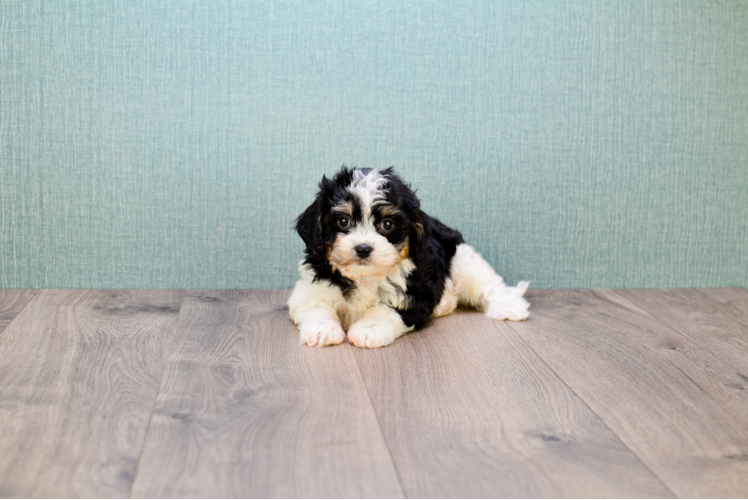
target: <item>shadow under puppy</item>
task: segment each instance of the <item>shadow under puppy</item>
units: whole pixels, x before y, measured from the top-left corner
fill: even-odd
[[[528,285],[525,281],[511,288],[474,249],[465,243],[461,234],[424,213],[415,194],[392,170],[344,168],[330,180],[323,176],[316,199],[298,218],[296,228],[306,245],[306,257],[300,264],[300,277],[288,302],[291,318],[299,328],[301,343],[319,347],[342,343],[347,334],[350,343],[363,349],[389,345],[406,332],[419,328],[433,318],[452,313],[459,304],[484,310],[489,319],[522,321],[529,316],[529,304],[523,297]]]

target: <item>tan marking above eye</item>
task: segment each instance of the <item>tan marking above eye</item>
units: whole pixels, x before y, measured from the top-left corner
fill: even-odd
[[[385,206],[379,210],[380,215],[383,217],[390,217],[395,216],[400,214],[400,211],[396,208],[392,206],[388,205]]]
[[[352,218],[353,214],[353,203],[349,201],[345,201],[333,207],[331,211],[338,214],[347,215]]]

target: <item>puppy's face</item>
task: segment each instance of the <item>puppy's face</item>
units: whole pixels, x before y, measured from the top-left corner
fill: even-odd
[[[413,238],[417,240],[420,224],[418,220],[420,212],[417,199],[411,190],[389,170],[364,169],[344,170],[332,180],[323,179],[317,199],[300,217],[297,226],[298,231],[307,244],[307,254],[321,256],[344,277],[355,280],[365,277],[384,276],[401,260],[408,257]]]

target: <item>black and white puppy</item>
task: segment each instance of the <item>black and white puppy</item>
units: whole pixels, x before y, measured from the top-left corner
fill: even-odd
[[[289,301],[290,316],[299,329],[302,344],[320,347],[342,343],[346,336],[351,344],[363,348],[387,346],[405,333],[421,327],[431,319],[453,312],[459,304],[482,309],[490,319],[521,321],[529,316],[529,304],[523,297],[529,283],[521,282],[515,287],[508,287],[503,280],[475,250],[464,242],[461,234],[424,213],[416,194],[391,170],[344,168],[330,180],[323,176],[316,199],[297,220],[297,230],[306,245],[306,257],[300,264],[301,279],[297,282]]]

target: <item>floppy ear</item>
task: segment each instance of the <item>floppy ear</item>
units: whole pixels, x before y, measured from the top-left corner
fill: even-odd
[[[306,253],[312,255],[324,254],[321,222],[322,210],[321,195],[318,195],[314,202],[297,218],[296,229],[306,245]]]
[[[323,214],[323,209],[326,197],[326,189],[330,181],[323,176],[323,180],[320,184],[320,190],[314,202],[297,218],[296,225],[296,229],[306,245],[306,253],[312,256],[323,257],[325,253],[324,242],[322,230],[321,218]]]
[[[410,245],[410,254],[415,257],[416,261],[420,261],[425,256],[426,250],[426,242],[431,236],[432,229],[427,215],[419,209],[417,212],[417,220],[413,222],[411,233],[409,237]]]
[[[425,243],[431,235],[431,225],[428,216],[420,208],[420,202],[415,194],[412,190],[408,189],[405,198],[408,210],[413,216],[409,235],[410,255],[419,261],[425,253]]]

